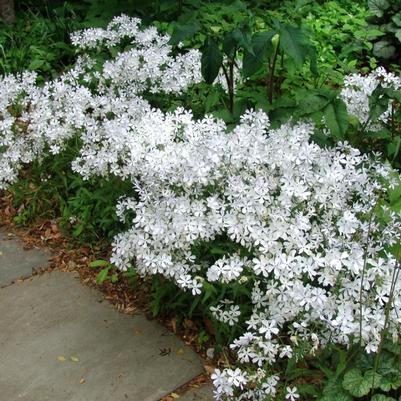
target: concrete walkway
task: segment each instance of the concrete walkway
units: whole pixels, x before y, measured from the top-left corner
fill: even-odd
[[[24,251],[20,242],[3,232],[0,237],[0,400],[8,401],[156,401],[178,388],[203,372],[202,360],[177,337],[156,322],[147,320],[143,315],[131,316],[120,314],[108,303],[98,291],[82,286],[75,273],[52,272],[23,281],[12,282],[19,277],[28,275],[35,269],[47,265],[47,255],[38,250]],[[211,386],[203,386],[179,397],[184,401],[212,401]]]

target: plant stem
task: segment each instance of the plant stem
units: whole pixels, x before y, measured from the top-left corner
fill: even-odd
[[[229,94],[229,98],[230,110],[232,114],[234,110],[234,62],[232,61],[230,61],[229,66],[229,73],[230,79],[228,88]]]
[[[401,267],[399,260],[394,269],[391,284],[389,298],[386,305],[385,310],[385,320],[383,328],[381,334],[380,342],[378,348],[375,360],[372,380],[371,393],[371,397],[373,397],[374,392],[375,376],[378,369],[382,349],[385,337],[386,337],[388,326],[390,312],[394,297],[395,290],[396,284],[398,280]]]
[[[366,239],[365,248],[364,261],[363,265],[361,281],[359,299],[360,322],[359,333],[359,345],[362,346],[362,324],[363,294],[363,289],[364,279],[367,262],[368,253],[369,241],[370,234],[374,208],[373,208],[370,215],[369,222],[368,230]]]
[[[224,65],[224,63],[222,66],[224,75],[227,83],[229,99],[229,110],[233,115],[234,105],[234,61],[230,60],[228,64],[228,71],[227,69]]]
[[[269,67],[269,73],[267,91],[268,99],[270,104],[272,104],[273,100],[274,82],[274,75],[275,67],[277,60],[279,50],[278,43],[275,49],[273,57]]]

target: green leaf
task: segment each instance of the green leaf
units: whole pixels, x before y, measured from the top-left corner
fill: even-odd
[[[362,375],[360,370],[356,368],[353,368],[345,374],[343,380],[342,385],[344,389],[349,391],[352,396],[357,397],[362,397],[366,395],[370,392],[371,387],[371,383],[364,379]]]
[[[251,45],[252,45],[253,53],[245,50],[243,60],[243,67],[242,72],[244,77],[248,77],[252,75],[256,72],[261,68],[266,57],[272,50],[272,46],[271,39],[275,35],[275,31],[270,31],[268,32],[260,32],[256,33],[252,36],[252,40]]]
[[[371,388],[373,383],[374,384],[373,388],[379,388],[381,383],[382,377],[379,373],[375,372],[373,372],[375,371],[371,369],[367,371],[366,371],[364,375],[364,380],[369,383],[370,383]]]
[[[28,68],[32,70],[36,70],[40,68],[44,65],[45,61],[40,59],[35,59],[37,60],[34,60],[30,63]]]
[[[389,98],[397,100],[397,102],[401,103],[401,91],[399,90],[395,90],[391,88],[383,88],[383,91]]]
[[[109,269],[109,267],[105,267],[107,268],[102,269],[98,274],[96,278],[96,283],[98,284],[102,284],[106,279],[108,275]]]
[[[387,129],[381,129],[383,130],[375,131],[369,131],[366,133],[366,137],[371,138],[387,139],[391,138],[391,132]]]
[[[317,92],[313,92],[309,90],[300,90],[296,92],[295,97],[296,100],[302,115],[309,114],[316,112],[316,111],[324,109],[332,100],[332,99],[326,97]]]
[[[390,6],[390,5],[387,0],[368,0],[368,5],[369,9],[373,12],[375,16],[380,18],[381,17],[384,15],[384,11],[388,9]]]
[[[341,99],[336,99],[327,105],[324,110],[324,115],[326,123],[332,134],[338,141],[344,139],[348,126],[348,115],[345,103]]]
[[[369,116],[372,121],[376,121],[388,108],[389,99],[385,91],[380,84],[372,93],[369,99],[369,107],[370,111]]]
[[[395,34],[394,34],[396,38],[397,38],[400,43],[401,41],[401,29],[400,29],[398,30],[397,30]]]
[[[215,40],[211,38],[207,38],[205,42],[206,42],[202,50],[201,65],[201,69],[202,75],[205,80],[208,84],[212,84],[216,78],[219,72],[223,60],[223,56]]]
[[[227,33],[224,38],[223,45],[223,51],[228,57],[232,58],[237,50],[241,47],[252,54],[253,54],[253,50],[252,46],[251,37],[249,33],[249,28],[245,26],[240,29],[238,28],[232,31]]]
[[[389,59],[393,57],[395,54],[396,49],[395,48],[389,41],[385,40],[381,40],[375,43],[374,42],[373,50],[373,54],[377,57],[385,59]]]
[[[392,21],[399,27],[401,27],[401,12],[399,12],[392,17]]]
[[[111,276],[111,281],[113,284],[117,282],[118,282],[119,278],[117,274],[116,273]]]
[[[398,136],[394,138],[394,140],[387,145],[387,151],[389,155],[392,155],[392,159],[395,160],[395,159],[398,155],[400,151],[401,143],[401,137],[399,136]]]
[[[208,113],[215,105],[219,103],[220,97],[220,93],[216,90],[215,90],[208,94],[208,95],[205,102],[205,112]]]
[[[282,50],[293,60],[297,68],[301,68],[307,58],[315,59],[314,55],[315,51],[313,46],[305,34],[300,28],[291,26],[289,25],[279,24],[279,30],[280,40],[279,45]]]
[[[105,260],[96,260],[92,262],[89,265],[89,267],[93,268],[102,267],[109,265],[109,262]]]
[[[375,39],[381,36],[385,35],[386,34],[382,31],[378,29],[368,29],[370,30],[366,31],[367,39],[370,40]]]
[[[318,400],[320,401],[353,401],[353,397],[341,387],[341,385],[336,377],[333,378],[328,380],[325,385],[323,391],[323,397]]]
[[[375,394],[371,399],[371,401],[395,401],[397,400],[392,397],[389,397],[385,395],[381,394]]]
[[[173,33],[168,43],[171,45],[176,45],[184,40],[189,38],[193,36],[199,30],[199,26],[195,23],[181,24],[176,23]]]
[[[236,51],[240,46],[240,43],[242,39],[242,32],[238,29],[236,29],[232,31],[225,34],[222,46],[223,51],[227,56],[232,57]]]

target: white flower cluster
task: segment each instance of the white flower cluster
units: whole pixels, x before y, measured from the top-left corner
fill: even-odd
[[[239,321],[239,317],[241,314],[240,309],[238,305],[232,305],[233,301],[227,299],[222,301],[216,306],[212,306],[210,309],[214,318],[221,322],[226,323],[230,326],[234,326]]]
[[[172,47],[167,44],[169,38],[158,34],[154,28],[141,29],[138,19],[122,16],[114,19],[107,29],[86,30],[73,35],[73,42],[84,49],[102,45],[108,47],[115,45],[124,39],[129,38],[132,49],[118,54],[112,59],[105,62],[99,72],[95,65],[95,60],[85,55],[78,58],[76,65],[72,70],[41,87],[35,85],[36,74],[26,73],[18,77],[8,76],[0,79],[0,189],[8,183],[15,181],[19,170],[23,164],[28,163],[40,157],[49,150],[53,154],[59,153],[67,140],[73,136],[81,133],[85,144],[89,143],[95,145],[107,137],[122,142],[123,132],[132,134],[129,127],[141,127],[141,121],[149,118],[158,124],[157,116],[164,118],[161,113],[153,110],[149,103],[140,96],[144,91],[172,93],[180,93],[191,85],[201,80],[200,67],[200,54],[196,49],[177,56],[171,56]],[[113,156],[106,153],[103,163]]]
[[[329,341],[347,345],[361,338],[367,352],[376,351],[385,322],[385,307],[392,291],[396,293],[391,313],[389,331],[397,339],[401,321],[396,311],[401,307],[400,282],[396,282],[394,291],[391,284],[397,268],[396,259],[387,252],[386,247],[400,239],[401,215],[388,211],[392,223],[383,227],[373,211],[386,191],[379,181],[389,178],[389,169],[370,160],[344,143],[333,149],[322,149],[309,141],[314,127],[308,124],[286,125],[277,130],[269,130],[266,114],[247,112],[240,123],[230,134],[226,132],[222,123],[208,118],[195,122],[187,112],[179,111],[167,117],[169,131],[149,147],[141,160],[137,152],[144,142],[129,146],[116,163],[108,166],[111,171],[121,170],[124,176],[136,177],[140,200],[127,199],[119,206],[122,214],[125,207],[135,211],[132,229],[115,237],[112,262],[124,270],[135,260],[135,266],[141,274],[161,274],[175,280],[180,287],[199,295],[203,277],[212,283],[218,281],[228,284],[247,276],[253,281],[252,300],[255,309],[247,322],[247,332],[232,345],[241,363],[260,367],[274,364],[279,358],[291,358],[296,341],[309,341],[311,353]],[[209,266],[198,260],[193,250],[200,243],[208,243],[221,236],[250,251],[251,257],[241,257],[238,253],[222,257]],[[240,305],[221,305],[211,308],[214,317],[230,325],[235,324],[240,316]],[[230,396],[235,382],[228,376],[223,376],[222,388],[216,380],[219,397]],[[263,400],[271,389],[263,380],[254,396]],[[293,339],[290,344],[282,341],[284,327]]]
[[[308,343],[312,353],[330,341],[347,345],[360,340],[368,352],[376,352],[385,323],[386,306],[393,294],[387,329],[396,341],[399,337],[401,296],[397,261],[388,248],[400,240],[401,215],[386,209],[389,223],[384,224],[376,210],[382,207],[387,183],[399,179],[389,168],[363,155],[344,143],[332,149],[322,149],[309,140],[315,127],[309,123],[287,124],[275,130],[269,128],[268,118],[263,112],[247,111],[232,132],[221,121],[208,116],[196,121],[190,112],[181,109],[168,113],[155,109],[141,96],[143,92],[180,92],[200,80],[199,53],[195,50],[173,58],[167,37],[158,35],[154,28],[140,29],[139,20],[124,17],[115,18],[106,30],[87,30],[73,35],[73,41],[84,49],[114,46],[122,40],[130,41],[132,48],[108,61],[99,70],[92,59],[82,56],[73,70],[42,87],[36,87],[34,74],[3,78],[0,83],[0,188],[15,180],[22,165],[46,154],[60,152],[66,141],[76,134],[82,144],[81,152],[72,168],[87,178],[93,175],[113,175],[132,181],[139,198],[123,198],[116,208],[121,219],[134,212],[131,229],[114,237],[112,261],[122,271],[133,265],[141,275],[162,274],[195,295],[201,294],[203,282],[248,285],[252,310],[245,324],[244,334],[230,346],[237,352],[239,364],[256,373],[247,373],[239,367],[215,372],[216,399],[263,400],[276,394],[280,377],[266,374],[266,368],[281,359],[292,358],[299,342]],[[342,95],[350,109],[364,122],[365,99],[369,94],[363,83],[365,78],[349,77]],[[196,250],[199,245],[207,246],[222,237],[234,249],[209,264],[198,257]],[[214,317],[232,326],[242,319],[241,306],[228,299],[211,309]],[[286,398],[293,401],[299,396],[295,387],[286,387]],[[379,71],[377,80],[385,81],[383,73]]]
[[[380,85],[384,88],[390,88],[396,90],[401,89],[401,79],[392,73],[386,71],[383,67],[379,67],[368,75],[352,74],[344,78],[344,87],[341,92],[341,97],[346,104],[348,113],[358,118],[359,121],[363,124],[367,124],[367,128],[373,131],[381,130],[381,126],[376,122],[369,121],[369,114],[370,110],[369,103],[369,99],[375,89]],[[380,116],[378,120],[381,122],[386,123],[391,115],[391,105],[389,105],[389,109]]]

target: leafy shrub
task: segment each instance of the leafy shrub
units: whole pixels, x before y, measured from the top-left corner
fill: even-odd
[[[0,63],[0,74],[21,73],[28,69],[36,71],[41,77],[48,78],[54,78],[58,71],[62,70],[69,66],[74,62],[75,56],[73,49],[67,44],[71,33],[78,28],[79,24],[72,8],[65,4],[64,6],[54,10],[45,17],[38,12],[27,10],[17,20],[15,26],[8,26],[1,24],[0,39],[0,50],[1,54]]]
[[[368,0],[368,5],[370,10],[374,16],[369,19],[370,24],[381,33],[375,42],[373,48],[373,54],[380,59],[388,63],[392,62],[400,64],[401,44],[401,2],[396,0],[395,1],[389,0]]]

